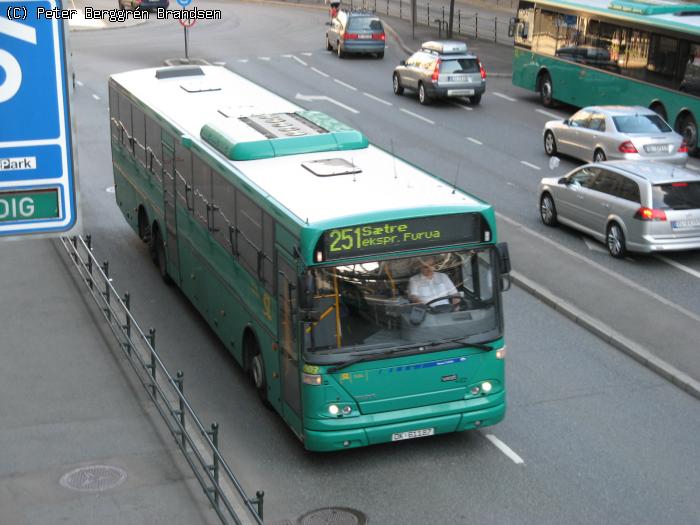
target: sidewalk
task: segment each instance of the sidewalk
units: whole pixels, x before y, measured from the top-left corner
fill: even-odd
[[[9,525],[99,524],[217,524],[197,481],[183,467],[175,444],[164,440],[154,425],[155,418],[148,414],[145,394],[130,388],[119,348],[112,347],[99,328],[99,323],[90,313],[92,304],[86,302],[73,278],[74,272],[64,263],[59,240],[0,241],[0,288],[2,292],[0,318],[5,329],[0,337],[0,522]],[[89,469],[72,472],[82,467]]]

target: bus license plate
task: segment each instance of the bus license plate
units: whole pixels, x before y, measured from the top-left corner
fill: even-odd
[[[417,438],[423,437],[430,436],[434,435],[434,428],[426,428],[422,429],[409,431],[397,433],[392,434],[392,441],[396,441]]]

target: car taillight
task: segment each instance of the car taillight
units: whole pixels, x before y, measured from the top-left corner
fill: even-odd
[[[487,76],[487,74],[481,62],[479,61],[478,61],[480,72],[480,73],[482,80],[485,80]]]
[[[683,141],[679,149],[678,148],[678,153],[688,153],[688,149],[687,145],[685,141]]]
[[[372,39],[375,40],[380,40],[385,41],[385,33],[373,33],[372,35]]]
[[[648,207],[640,207],[633,218],[644,221],[666,221],[667,219],[664,210],[647,208]]]
[[[358,39],[358,34],[353,33],[349,33],[345,32],[343,35],[343,39],[345,40]]]
[[[441,63],[441,59],[438,58],[435,64],[435,67],[432,74],[431,79],[434,82],[438,81],[439,77],[439,71]]]
[[[618,148],[618,150],[623,153],[638,153],[637,149],[631,141],[624,141]]]

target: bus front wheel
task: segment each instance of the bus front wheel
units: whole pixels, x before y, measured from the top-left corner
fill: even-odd
[[[697,156],[699,151],[698,146],[698,128],[695,119],[690,115],[686,115],[681,121],[679,132],[683,137],[688,149],[688,154],[692,156]]]
[[[248,333],[244,341],[244,352],[248,360],[249,372],[253,384],[259,397],[266,406],[270,406],[267,396],[267,388],[264,362],[259,345],[254,335]]]
[[[546,107],[551,107],[554,105],[553,92],[553,86],[551,78],[549,74],[545,72],[540,75],[538,83],[538,89],[541,101],[542,104]]]

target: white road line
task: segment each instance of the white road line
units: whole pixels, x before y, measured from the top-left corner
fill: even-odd
[[[690,164],[687,164],[685,167],[692,170],[696,171],[700,171],[700,167],[695,166]]]
[[[324,77],[328,78],[330,75],[314,67],[311,67],[311,70]]]
[[[521,223],[496,211],[496,217],[550,245],[572,257],[585,263],[594,268],[598,271],[606,274],[616,279],[626,285],[658,301],[693,320],[700,322],[700,316],[692,312],[654,292],[642,286],[636,282],[617,273],[595,262],[584,255],[563,246],[558,242],[543,235],[525,226]]]
[[[584,236],[582,239],[585,244],[589,250],[589,251],[593,251],[603,253],[608,253],[606,249],[602,247],[603,246],[596,241],[595,241]]]
[[[394,105],[393,104],[389,102],[375,96],[366,92],[363,92],[363,94],[369,98],[386,105],[390,106]]]
[[[656,258],[666,263],[695,277],[700,279],[700,272],[666,257],[661,255],[656,254]]]
[[[492,434],[486,434],[485,437],[495,446],[510,459],[517,464],[524,464],[524,460],[508,446],[494,435]]]
[[[313,55],[313,53],[309,52],[303,52],[299,54],[309,57]]]
[[[537,166],[526,161],[520,161],[520,163],[526,166],[539,171],[541,168]]]
[[[296,56],[293,55],[290,57],[299,63],[304,66],[308,66],[308,64],[304,61]]]
[[[550,117],[556,119],[564,119],[564,117],[560,115],[541,109],[535,109],[535,111],[539,113]]]
[[[497,92],[492,92],[492,94],[499,97],[507,100],[512,102],[516,102],[516,99],[501,93]]]
[[[270,59],[272,58],[264,56],[260,56],[256,58],[259,60],[268,61],[272,60]]]
[[[238,59],[237,62],[242,63],[246,63],[250,60],[246,59]]]
[[[457,107],[466,111],[472,111],[473,109],[473,108],[457,103],[454,102],[451,104]]]
[[[466,139],[475,144],[479,145],[483,145],[484,144],[480,141],[471,137],[466,137]]]
[[[226,64],[226,62],[221,61],[220,61],[213,62],[214,65],[219,66],[225,66]]]
[[[345,87],[354,91],[357,91],[357,88],[342,81],[334,78],[333,81]]]
[[[98,95],[94,94],[92,94],[92,96],[94,99],[99,101],[100,99],[100,97]]]
[[[282,57],[286,58],[290,58],[293,56],[290,54],[284,54],[280,56],[282,56]]]
[[[436,123],[435,122],[422,116],[412,112],[403,108],[400,108],[400,112],[401,111],[416,118],[420,119],[430,124],[434,125]]]
[[[83,87],[84,84],[81,81],[77,80],[76,79],[76,84],[81,87]]]

